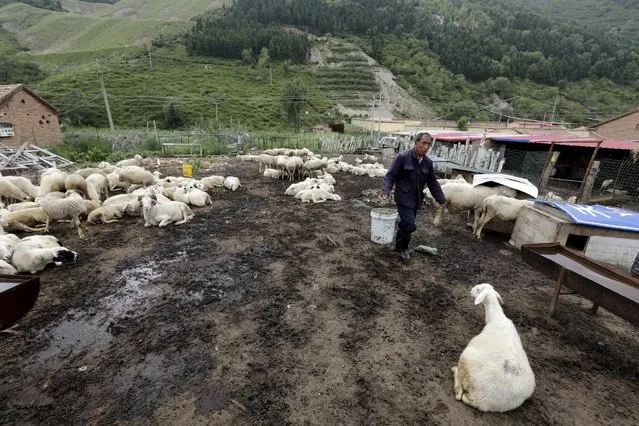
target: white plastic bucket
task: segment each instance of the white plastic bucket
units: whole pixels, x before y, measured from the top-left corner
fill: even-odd
[[[376,243],[381,244],[389,244],[393,242],[395,230],[395,225],[397,217],[397,213],[394,209],[386,208],[376,208],[371,211],[371,240]]]

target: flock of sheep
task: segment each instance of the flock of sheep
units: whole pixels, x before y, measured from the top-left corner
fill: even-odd
[[[343,161],[343,156],[335,158],[318,157],[306,148],[300,149],[291,149],[277,148],[265,151],[259,155],[238,155],[240,161],[251,161],[258,162],[260,171],[266,177],[278,179],[286,179],[290,181],[304,179],[302,182],[291,184],[284,193],[290,195],[304,203],[319,203],[329,200],[340,201],[341,197],[333,192],[336,181],[332,174],[339,172],[345,172],[363,176],[376,177],[384,177],[387,172],[383,165],[379,164],[375,156],[365,155],[362,159],[356,158],[356,166]]]
[[[39,235],[20,238],[4,231],[48,232],[51,221],[69,220],[78,231],[80,238],[84,236],[82,218],[87,217],[87,224],[111,223],[126,215],[145,217],[145,226],[161,226],[186,223],[194,217],[191,208],[212,204],[207,190],[217,187],[225,187],[233,191],[242,186],[236,177],[210,176],[199,180],[169,176],[162,179],[159,172],[151,172],[140,166],[142,157],[136,156],[113,165],[103,162],[96,168],[84,168],[71,173],[52,168],[41,174],[39,187],[25,177],[0,177],[0,196],[7,205],[0,210],[1,233],[0,238],[0,272],[6,274],[25,272],[36,273],[52,263],[58,265],[75,260],[78,254],[62,246],[53,235]],[[490,284],[481,284],[470,290],[475,303],[485,305],[486,325],[480,334],[474,337],[463,351],[457,364],[453,368],[455,398],[481,410],[502,412],[519,407],[535,389],[535,379],[513,323],[504,314],[500,304],[501,298]],[[314,203],[342,199],[334,191],[335,179],[332,174],[340,171],[373,177],[384,177],[387,171],[370,155],[352,165],[344,162],[342,157],[328,159],[317,157],[305,148],[300,150],[274,149],[259,155],[239,155],[240,160],[258,162],[260,171],[267,177],[301,181],[290,185],[285,192],[304,203]],[[439,226],[447,207],[475,211],[474,235],[479,239],[484,225],[495,216],[503,220],[513,220],[528,201],[515,199],[515,190],[505,187],[472,186],[461,178],[439,181],[448,201],[438,209],[434,223]],[[125,192],[110,196],[117,189]]]
[[[191,207],[211,205],[211,197],[206,191],[216,187],[223,187],[235,191],[241,186],[239,178],[231,176],[210,176],[199,180],[172,176],[161,178],[159,172],[151,172],[140,166],[143,158],[138,155],[131,159],[124,160],[114,165],[104,162],[96,168],[86,168],[70,173],[55,168],[47,169],[41,174],[39,185],[34,185],[27,177],[13,176],[0,176],[0,197],[2,201],[0,212],[0,273],[13,274],[25,272],[34,273],[42,270],[49,264],[59,265],[76,259],[77,253],[61,246],[54,236],[32,236],[21,239],[5,232],[21,231],[26,232],[48,232],[52,221],[68,221],[76,228],[80,238],[84,238],[85,227],[82,220],[89,224],[112,223],[125,215],[142,216],[146,226],[165,226],[171,223],[178,225],[188,222],[194,217]],[[125,191],[119,195],[109,195],[116,190]]]

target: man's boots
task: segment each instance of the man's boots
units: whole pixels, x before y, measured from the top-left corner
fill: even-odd
[[[396,241],[396,249],[400,254],[401,260],[405,262],[410,261],[410,254],[408,249],[411,237],[411,233],[405,233],[401,231],[398,231]]]

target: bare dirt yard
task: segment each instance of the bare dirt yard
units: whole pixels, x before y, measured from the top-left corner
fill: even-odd
[[[66,225],[58,224],[52,230],[66,246],[80,253],[77,263],[41,272],[42,291],[33,310],[18,325],[26,337],[0,334],[0,424],[439,424],[448,425],[639,424],[639,337],[636,328],[603,310],[592,316],[589,304],[575,296],[561,297],[556,317],[547,317],[553,282],[526,265],[504,237],[487,233],[483,241],[474,241],[462,215],[453,215],[439,230],[431,225],[434,207],[424,209],[413,243],[438,247],[438,257],[415,254],[411,264],[401,264],[395,253],[370,241],[370,210],[361,191],[381,186],[381,180],[338,173],[336,190],[344,200],[306,206],[283,194],[289,183],[259,176],[256,163],[240,163],[233,159],[218,159],[211,169],[197,171],[196,177],[214,174],[237,175],[244,185],[239,191],[215,190],[213,206],[195,209],[196,218],[184,226],[143,228],[143,218],[127,218],[116,224],[90,227],[85,241]],[[537,387],[532,397],[516,410],[504,414],[482,413],[454,399],[451,368],[470,339],[481,331],[485,320],[482,308],[474,305],[468,290],[482,281],[492,283],[503,297],[505,313],[515,322],[536,376]]]

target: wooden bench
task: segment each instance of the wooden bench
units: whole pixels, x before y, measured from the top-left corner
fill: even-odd
[[[592,312],[596,313],[600,306],[614,314],[628,321],[634,325],[639,327],[639,279],[602,264],[587,257],[580,252],[563,247],[558,242],[537,244],[525,244],[521,246],[521,253],[524,260],[530,265],[556,280],[555,286],[550,306],[550,315],[553,315],[557,307],[557,302],[560,295],[577,293],[594,302]],[[572,292],[562,292],[563,287],[570,288]]]

